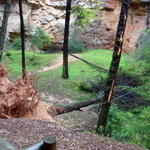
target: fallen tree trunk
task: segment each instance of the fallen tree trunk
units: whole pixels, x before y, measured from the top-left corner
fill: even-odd
[[[108,70],[100,66],[98,66],[90,62],[79,57],[75,55],[71,54],[68,54],[71,56],[82,61],[87,64],[96,68],[106,73],[108,73]]]
[[[98,103],[104,103],[103,98],[104,97],[100,97],[95,99],[85,101],[83,102],[79,102],[75,103],[65,106],[55,107],[56,113],[56,115],[59,115],[65,113],[71,112],[76,110],[80,110],[80,108],[86,107],[93,104]]]

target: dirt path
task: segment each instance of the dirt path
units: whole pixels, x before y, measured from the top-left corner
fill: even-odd
[[[40,69],[36,71],[36,73],[45,72],[46,71],[53,70],[63,65],[63,55],[61,55],[50,65],[52,66],[47,66]],[[68,61],[71,62],[76,60],[77,59],[71,56],[70,55]],[[78,56],[80,55],[75,55]]]

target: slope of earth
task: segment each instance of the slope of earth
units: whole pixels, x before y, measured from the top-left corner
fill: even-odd
[[[1,119],[0,122],[0,128],[1,126],[0,132],[0,136],[3,138],[7,138],[8,142],[9,142],[18,148],[21,149],[28,147],[37,142],[48,136],[56,136],[58,150],[108,150],[144,150],[144,149],[134,145],[128,144],[122,144],[111,140],[111,139],[98,136],[90,134],[86,134],[75,130],[68,129],[48,121],[33,120],[25,119],[7,119],[5,120]]]

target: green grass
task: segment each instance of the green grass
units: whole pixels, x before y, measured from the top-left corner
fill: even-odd
[[[31,51],[26,51],[26,64],[27,68],[26,66],[27,71],[34,71],[38,69],[43,66],[50,65],[57,56],[57,54],[45,54],[37,52],[34,52],[34,53]],[[17,51],[12,50],[8,50],[10,51],[6,51],[4,55],[3,62],[4,62],[9,73],[9,77],[12,79],[17,77],[17,76],[21,75],[22,71],[20,70],[22,69],[21,64],[21,53],[18,49]],[[9,55],[7,58],[6,54]]]
[[[126,112],[122,111],[115,106],[112,106],[110,110],[109,117],[109,119],[107,129],[107,136],[111,137],[121,142],[136,144],[146,148],[150,148],[150,111],[150,107],[143,107],[137,108],[130,112]]]

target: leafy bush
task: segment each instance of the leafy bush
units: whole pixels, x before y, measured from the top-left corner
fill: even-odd
[[[76,31],[75,30],[72,34],[71,39],[69,43],[69,51],[75,53],[82,52],[85,48],[81,39],[78,38],[78,32]]]
[[[21,39],[19,38],[15,38],[11,44],[11,46],[10,47],[15,50],[21,50]]]
[[[34,32],[31,36],[31,43],[36,47],[40,49],[42,49],[47,48],[50,44],[52,40],[51,39],[41,28],[37,27]]]
[[[102,8],[101,5],[102,2],[99,0],[92,0],[94,1],[90,1],[89,4],[88,3],[86,4],[92,6],[90,7],[92,8],[87,8],[83,6],[79,5],[76,5],[72,7],[72,12],[73,14],[76,18],[75,25],[80,26],[82,28],[83,28],[90,23],[90,20],[96,18],[96,16],[99,10]]]
[[[96,17],[96,11],[88,8],[85,8],[81,6],[77,5],[78,6],[74,6],[72,10],[74,15],[75,17],[76,15],[76,20],[75,25],[82,27],[83,27],[89,23],[90,21],[90,19],[92,19]]]

